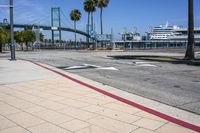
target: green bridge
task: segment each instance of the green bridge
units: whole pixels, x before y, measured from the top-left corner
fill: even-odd
[[[25,28],[23,29],[28,28],[30,29],[34,28],[38,29],[39,28],[45,30],[47,30],[52,31],[52,27],[50,26],[41,25],[37,25],[23,24],[14,24],[14,28]],[[71,28],[62,27],[58,27],[57,31],[58,30],[70,32],[73,32],[74,34],[75,30]],[[77,30],[76,29],[76,33],[87,37],[90,37],[90,35],[83,31]],[[6,28],[10,28],[10,24],[4,25],[6,24],[0,23],[0,27],[5,26]]]

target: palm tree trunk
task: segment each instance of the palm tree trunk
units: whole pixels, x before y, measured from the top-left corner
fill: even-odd
[[[91,30],[93,33],[94,29],[94,25],[93,12],[91,12]],[[95,44],[93,44],[93,49],[95,49]],[[92,43],[94,42],[93,38],[92,41],[91,39]]]
[[[194,51],[194,9],[193,0],[188,0],[188,41],[187,50],[185,55],[185,59],[189,59],[190,60],[195,58]]]
[[[90,19],[90,12],[88,12],[88,19],[87,32],[89,35],[89,31]],[[89,37],[87,37],[88,49],[89,47]]]
[[[76,40],[77,40],[76,37],[76,21],[74,21],[74,26],[75,32],[75,48],[76,46],[77,41]]]
[[[103,14],[103,8],[100,8],[100,17],[101,29],[101,35],[103,35],[103,19],[102,21],[103,17],[102,18]],[[103,43],[101,41],[101,48],[103,48]]]
[[[93,13],[91,11],[91,29],[93,32]]]
[[[93,17],[93,13],[91,13],[91,28],[92,32],[94,28],[94,22]]]
[[[100,15],[101,27],[101,34],[103,34],[103,8],[99,9],[102,11],[100,11]]]

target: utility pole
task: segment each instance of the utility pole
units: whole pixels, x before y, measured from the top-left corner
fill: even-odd
[[[13,0],[10,0],[10,28],[11,42],[11,61],[12,61],[16,60],[15,55],[15,51],[14,36],[14,31],[13,22],[14,24],[13,19]]]

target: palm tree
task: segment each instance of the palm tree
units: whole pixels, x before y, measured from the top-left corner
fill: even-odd
[[[87,32],[89,35],[89,31],[90,19],[90,4],[88,0],[85,0],[84,3],[84,10],[88,13],[88,17],[87,28]],[[89,48],[89,38],[87,36],[87,40],[88,46]]]
[[[90,31],[90,26],[89,28],[90,24],[90,16],[91,18],[91,26],[92,24],[91,29],[92,31],[93,29],[94,24],[93,19],[93,14],[96,10],[96,7],[98,0],[85,0],[84,3],[84,9],[88,14],[88,18],[87,31],[88,35]],[[88,48],[89,46],[89,39],[87,36]]]
[[[194,50],[194,9],[193,0],[188,0],[188,43],[187,50],[185,55],[185,59],[192,60],[190,59],[195,59]]]
[[[71,11],[70,16],[71,20],[74,21],[74,25],[75,35],[75,46],[76,44],[76,22],[80,20],[81,18],[81,12],[77,9],[75,9]]]
[[[106,8],[108,6],[109,2],[109,0],[98,0],[97,7],[100,8],[100,16],[101,30],[101,34],[103,34],[103,8]]]
[[[91,19],[92,31],[94,30],[94,22],[93,15],[95,11],[96,13],[96,8],[98,1],[99,0],[90,0],[92,1],[91,4],[92,2],[91,7]]]
[[[97,7],[98,0],[85,0],[84,3],[84,9],[88,14],[88,27],[90,24],[90,16],[91,18],[91,23],[93,29],[93,24],[94,26],[93,21],[93,14],[96,10],[96,5]]]

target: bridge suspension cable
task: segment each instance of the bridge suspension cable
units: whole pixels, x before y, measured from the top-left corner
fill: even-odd
[[[49,19],[50,19],[50,15],[48,16],[42,17],[42,18],[38,20],[39,19],[36,19],[29,21],[26,22],[27,25],[38,24],[39,24],[43,21]],[[25,19],[19,18],[17,18],[17,21],[23,21]],[[30,14],[28,17],[27,15],[27,18],[32,17]]]
[[[64,18],[67,18],[64,20],[66,20],[66,23],[67,21],[72,29],[73,25],[69,19],[67,19],[69,17],[67,17],[66,16],[61,9],[61,14],[62,14]]]
[[[49,19],[50,20],[51,15],[47,15],[49,16],[43,17],[39,20],[36,21],[32,24],[39,24],[45,20]]]
[[[68,26],[61,18],[61,25],[66,26],[64,27],[68,27]]]

